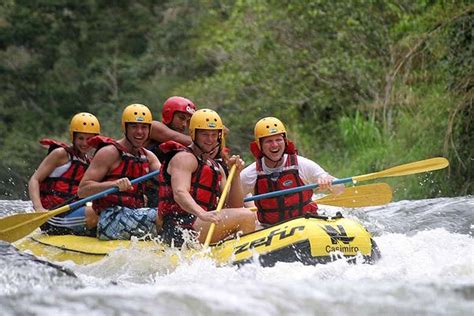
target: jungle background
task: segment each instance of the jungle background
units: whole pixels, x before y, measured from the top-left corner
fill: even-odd
[[[232,1],[142,0],[36,0],[3,0],[0,6],[0,196],[4,199],[27,199],[26,182],[47,152],[37,142],[45,136],[68,142],[68,123],[75,113],[85,111],[95,114],[101,122],[103,135],[121,137],[120,118],[123,108],[130,103],[143,103],[151,108],[155,119],[160,120],[161,105],[171,95],[187,96],[201,108],[212,108],[219,112],[230,132],[227,142],[233,153],[243,154],[248,165],[252,160],[248,148],[256,121],[265,116],[276,116],[283,120],[301,154],[316,161],[336,177],[348,177],[382,170],[392,166],[438,156],[448,157],[450,168],[430,173],[387,179],[395,191],[395,200],[473,194],[474,161],[473,95],[474,65],[474,7],[471,1],[393,0],[364,0],[342,1],[316,0],[236,0]]]

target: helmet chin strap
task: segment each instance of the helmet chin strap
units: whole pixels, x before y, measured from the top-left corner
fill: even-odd
[[[210,150],[209,151],[205,151],[195,142],[192,143],[201,151],[200,158],[203,159],[203,155],[207,154],[210,155],[217,149],[220,147],[220,142]]]
[[[284,154],[284,152],[278,160],[274,160],[270,158],[266,155],[263,153],[262,153],[265,158],[274,163],[274,166],[270,167],[272,168],[276,168],[281,161],[282,161]]]
[[[220,147],[222,143],[222,135],[218,138],[218,142],[217,145],[212,148],[212,149],[208,151],[204,151],[195,140],[193,140],[193,144],[201,151],[200,158],[203,159],[203,155],[207,154],[210,155],[217,149],[220,148]]]
[[[286,146],[287,146],[285,143],[285,149],[282,154],[278,160],[274,160],[269,157],[262,151],[261,152],[264,157],[275,164],[275,165],[270,168],[276,168],[278,165],[282,160],[284,156],[286,150]]]
[[[125,126],[125,137],[132,147],[132,149],[138,149],[142,147],[140,147],[134,146],[132,141],[130,139],[128,135],[127,129]]]
[[[73,145],[73,151],[77,157],[79,157],[81,159],[87,158],[87,154],[88,153],[84,154],[78,149],[76,145]]]
[[[73,132],[73,136],[72,149],[75,154],[79,157],[83,159],[83,158],[87,158],[87,153],[84,154],[81,152],[76,144],[76,132]]]
[[[132,148],[136,148],[133,144],[129,137],[128,136],[127,132],[125,132],[125,137],[130,144],[131,144]]]

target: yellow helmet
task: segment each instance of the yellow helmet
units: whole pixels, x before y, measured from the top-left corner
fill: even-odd
[[[196,132],[195,134],[196,129],[211,130],[219,130],[223,133],[223,126],[222,121],[218,113],[210,109],[200,109],[193,114],[190,120],[189,129],[190,135],[193,141],[195,140]]]
[[[74,140],[74,132],[85,133],[96,134],[100,134],[100,124],[97,118],[92,114],[86,112],[82,112],[73,116],[71,120],[69,129],[71,142]]]
[[[256,123],[254,131],[255,137],[255,141],[260,149],[260,140],[265,137],[274,135],[283,134],[286,139],[286,132],[287,134],[284,124],[280,120],[274,117],[266,117],[261,119]]]
[[[148,107],[142,104],[131,104],[126,107],[123,112],[122,117],[122,130],[125,131],[125,123],[133,123],[152,124],[152,116],[151,112]]]

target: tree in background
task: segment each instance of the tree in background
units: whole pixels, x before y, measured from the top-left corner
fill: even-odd
[[[365,173],[406,162],[441,155],[449,157],[452,166],[449,171],[397,179],[392,182],[399,198],[415,198],[472,193],[473,173],[472,91],[473,65],[473,7],[469,1],[384,1],[380,0],[334,1],[288,1],[266,0],[229,1],[200,0],[136,1],[19,1],[7,0],[0,3],[0,159],[0,194],[24,198],[25,183],[44,154],[36,140],[46,136],[66,139],[67,120],[74,112],[89,111],[100,117],[105,135],[119,136],[120,109],[126,104],[137,102],[149,104],[157,118],[162,102],[170,95],[184,95],[194,100],[199,107],[210,107],[219,111],[231,129],[228,141],[234,152],[248,155],[248,144],[252,137],[252,127],[259,118],[270,115],[285,118],[292,138],[297,141],[305,155],[318,161],[341,177]]]
[[[435,156],[448,156],[451,161],[451,170],[392,180],[398,197],[409,198],[472,193],[472,156],[473,141],[472,132],[466,132],[471,125],[472,92],[453,89],[453,82],[465,78],[463,87],[471,85],[473,72],[472,7],[468,2],[398,1],[271,1],[238,1],[226,14],[229,18],[217,27],[211,19],[199,50],[217,65],[216,72],[207,77],[181,87],[201,96],[219,108],[219,112],[230,118],[232,130],[229,143],[244,152],[251,137],[251,126],[258,118],[271,114],[285,118],[289,123],[291,136],[297,139],[305,154],[321,162],[326,166],[339,171],[338,176],[349,176],[383,169],[389,166]],[[452,76],[457,70],[462,76]],[[464,115],[458,115],[462,107]]]
[[[119,136],[120,109],[126,104],[137,102],[148,104],[158,113],[160,104],[168,97],[170,88],[191,78],[206,69],[192,62],[192,50],[188,46],[192,40],[195,20],[181,17],[193,15],[198,18],[199,8],[192,4],[184,4],[180,1],[88,1],[80,2],[69,0],[57,1],[4,1],[0,7],[0,111],[0,162],[2,166],[0,173],[0,192],[5,195],[25,198],[24,187],[33,170],[45,153],[36,142],[44,136],[67,139],[66,127],[72,114],[82,111],[92,112],[102,120],[104,133],[113,136]],[[201,67],[197,72],[194,67]]]

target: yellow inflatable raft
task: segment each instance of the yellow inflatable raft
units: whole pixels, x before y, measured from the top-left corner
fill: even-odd
[[[234,264],[238,265],[257,260],[264,266],[271,266],[278,262],[301,262],[307,265],[326,263],[342,257],[352,260],[359,258],[366,263],[372,263],[380,259],[380,252],[369,232],[359,222],[339,216],[333,217],[309,216],[292,219],[267,228],[213,245],[208,253],[213,258],[220,264]],[[60,261],[71,260],[79,264],[88,264],[99,260],[118,249],[133,247],[142,247],[155,252],[159,255],[165,252],[167,246],[155,241],[101,241],[95,238],[69,235],[53,236],[41,234],[34,236],[28,237],[16,243],[16,247],[22,250],[27,250],[38,256],[45,257],[52,261]]]

